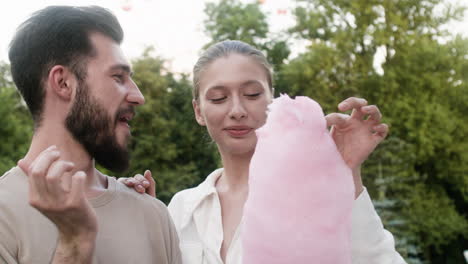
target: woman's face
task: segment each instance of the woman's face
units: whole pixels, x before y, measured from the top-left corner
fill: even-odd
[[[268,85],[267,76],[263,67],[253,59],[247,56],[238,54],[232,54],[227,57],[222,57],[215,60],[201,73],[199,87],[199,100],[193,102],[197,122],[201,125],[206,126],[211,137],[217,144],[220,151],[224,154],[240,154],[253,153],[257,141],[255,130],[260,127],[265,123],[267,106],[272,100],[272,95]]]

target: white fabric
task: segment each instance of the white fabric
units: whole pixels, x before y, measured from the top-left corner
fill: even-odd
[[[220,202],[215,186],[216,181],[222,173],[223,169],[218,169],[213,172],[197,187],[181,191],[175,195],[168,206],[179,236],[183,262],[185,264],[223,264],[220,253],[221,246],[223,241],[223,233]],[[384,229],[381,221],[374,208],[367,191],[365,189],[354,202],[352,221],[352,264],[399,264],[406,263],[395,249],[394,240],[392,234]],[[241,264],[242,256],[240,233],[242,220],[231,242],[230,248],[228,249],[225,264]]]

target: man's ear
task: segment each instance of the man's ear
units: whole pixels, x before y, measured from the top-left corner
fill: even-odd
[[[197,121],[199,125],[204,126],[206,125],[204,118],[201,114],[200,106],[198,101],[195,99],[193,99],[192,102],[193,107],[195,115],[196,121]]]
[[[75,75],[71,72],[69,68],[61,65],[55,65],[50,69],[48,77],[47,82],[51,92],[52,92],[57,96],[65,100],[71,100],[77,81]]]

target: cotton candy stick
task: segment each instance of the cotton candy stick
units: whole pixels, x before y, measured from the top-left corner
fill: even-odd
[[[269,112],[266,124],[256,131],[258,139],[256,149],[250,164],[249,181],[249,194],[244,209],[242,234],[243,264],[313,264],[351,264],[350,236],[351,232],[351,214],[354,197],[354,186],[351,171],[342,158],[327,128],[323,112],[319,104],[307,97],[296,97],[295,100],[284,95],[276,99],[269,107]]]

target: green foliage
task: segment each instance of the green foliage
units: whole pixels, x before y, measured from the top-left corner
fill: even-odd
[[[391,126],[391,135],[371,156],[363,168],[364,181],[375,201],[376,206],[386,225],[396,236],[398,249],[409,263],[435,263],[442,258],[456,263],[461,260],[461,244],[467,244],[467,231],[468,143],[464,138],[468,132],[467,121],[468,49],[467,40],[460,37],[453,38],[441,27],[448,22],[462,17],[464,8],[445,4],[440,12],[441,1],[431,0],[358,0],[354,1],[298,0],[295,10],[296,24],[286,35],[310,42],[306,51],[284,65],[285,58],[289,55],[288,42],[275,42],[267,33],[265,17],[258,8],[258,3],[245,4],[232,0],[207,5],[207,32],[213,43],[227,38],[243,40],[266,51],[277,72],[275,86],[279,92],[286,92],[292,95],[306,95],[319,101],[325,112],[334,112],[338,103],[345,98],[352,96],[365,97],[371,104],[377,104],[384,114],[384,121]],[[381,72],[377,70],[374,61],[377,51],[385,54]],[[270,55],[268,51],[274,50],[276,44],[276,55]],[[245,35],[249,30],[257,36]],[[264,48],[270,40],[274,45]],[[255,15],[258,22],[252,22]]]
[[[442,1],[409,0],[405,1],[379,0],[335,1],[311,0],[298,2],[295,11],[297,23],[290,31],[295,37],[311,41],[307,50],[282,68],[282,82],[289,85],[290,93],[310,96],[320,102],[326,112],[335,111],[338,102],[349,96],[365,97],[370,103],[378,105],[384,115],[384,121],[391,126],[391,135],[373,154],[363,168],[364,182],[373,197],[387,227],[396,235],[398,248],[410,263],[436,263],[440,258],[458,263],[462,261],[461,249],[447,254],[448,250],[468,241],[468,202],[467,198],[468,180],[468,142],[464,139],[468,133],[468,100],[468,40],[458,37],[452,38],[440,27],[450,20],[460,18],[464,9],[449,5],[443,12],[435,13],[436,7]],[[382,74],[377,72],[373,62],[378,49],[386,51]]]
[[[413,163],[413,167],[419,177],[408,190],[397,194],[402,199],[406,201],[407,207],[400,212],[408,219],[409,230],[419,238],[418,243],[425,249],[421,253],[425,259],[430,259],[434,256],[440,255],[447,256],[446,250],[457,246],[461,236],[466,242],[468,228],[467,211],[468,165],[467,152],[468,146],[464,135],[468,134],[466,111],[467,103],[466,99],[467,83],[463,78],[463,73],[455,69],[466,67],[466,60],[461,59],[468,53],[468,42],[458,39],[445,45],[439,44],[435,41],[427,38],[418,38],[413,45],[396,52],[395,56],[389,59],[384,67],[385,73],[378,85],[385,91],[386,98],[390,98],[398,103],[384,107],[385,113],[389,113],[389,121],[392,125],[393,134],[403,138],[413,146],[416,159]],[[405,114],[403,121],[401,112]]]
[[[207,45],[228,39],[240,39],[263,50],[277,73],[275,79],[276,90],[294,95],[306,95],[318,101],[326,112],[335,112],[337,103],[350,96],[364,97],[372,104],[378,105],[391,129],[389,137],[376,149],[363,166],[363,180],[386,227],[395,235],[398,250],[410,264],[429,263],[463,263],[462,250],[468,246],[468,131],[468,40],[459,36],[453,37],[441,27],[453,19],[461,18],[464,9],[448,4],[444,11],[434,12],[441,1],[435,0],[298,0],[294,10],[296,25],[280,37],[273,36],[269,30],[267,16],[257,2],[247,3],[234,0],[222,0],[206,5],[205,31],[212,40]],[[175,192],[198,184],[215,168],[220,165],[215,146],[210,140],[205,128],[195,122],[191,102],[191,86],[188,75],[174,75],[166,68],[164,59],[153,56],[150,48],[133,62],[135,74],[134,79],[146,97],[146,104],[138,108],[136,117],[132,122],[132,159],[130,171],[119,176],[130,176],[151,169],[157,182],[158,197],[167,203]],[[0,63],[0,115],[4,121],[0,129],[0,174],[9,169],[25,154],[31,137],[32,126],[28,112],[12,84],[7,65]],[[306,51],[285,63],[290,54],[289,45],[294,38],[308,41],[309,45]],[[375,69],[374,59],[378,50],[386,51],[381,73]]]
[[[206,3],[205,11],[207,18],[205,21],[205,33],[210,37],[211,41],[204,46],[204,50],[215,43],[226,40],[240,40],[252,45],[260,50],[264,51],[269,61],[272,65],[275,71],[279,71],[285,60],[290,55],[290,51],[286,37],[272,37],[267,21],[267,16],[261,11],[259,2],[247,3],[243,3],[237,0],[222,0],[216,3],[212,2]]]
[[[205,21],[205,32],[212,40],[212,42],[208,43],[205,48],[217,42],[230,39],[231,40],[240,40],[255,45],[262,44],[262,40],[267,37],[268,29],[268,25],[265,14],[261,11],[258,2],[245,4],[235,0],[222,0],[218,3],[210,2],[206,4],[205,12],[208,17]]]
[[[0,140],[0,176],[14,166],[16,166],[17,161],[24,156],[29,146],[30,139],[32,132],[32,122],[27,109],[23,103],[13,83],[12,83],[8,65],[4,63],[0,63],[0,115],[2,118],[2,124],[0,127],[1,142]]]

